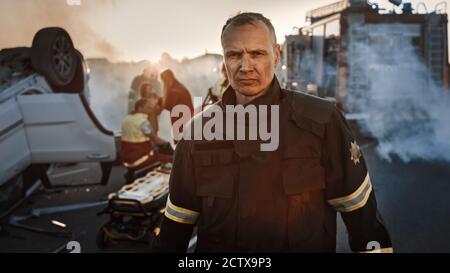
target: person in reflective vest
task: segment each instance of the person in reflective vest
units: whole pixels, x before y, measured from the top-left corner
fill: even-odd
[[[128,170],[132,172],[159,161],[162,162],[171,162],[172,158],[171,155],[159,153],[160,147],[166,147],[171,144],[160,138],[155,134],[149,121],[149,117],[156,108],[158,101],[156,98],[151,98],[147,99],[140,99],[135,104],[135,111],[128,115],[124,120],[122,124],[121,149],[121,157],[123,164]]]

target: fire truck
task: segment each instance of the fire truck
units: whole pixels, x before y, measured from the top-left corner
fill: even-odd
[[[396,5],[383,10],[378,3],[365,0],[345,0],[309,11],[306,15],[306,25],[298,29],[298,33],[287,36],[282,48],[282,64],[280,74],[282,85],[286,88],[307,92],[334,100],[338,106],[348,113],[360,112],[357,105],[349,103],[349,99],[356,97],[362,92],[376,88],[382,88],[383,80],[382,75],[398,75],[398,80],[405,80],[405,72],[410,77],[417,75],[425,77],[423,89],[428,90],[432,86],[447,91],[449,86],[449,71],[446,2],[438,3],[432,12],[427,11],[425,4],[421,3],[414,7],[410,4],[397,0],[389,0]],[[414,65],[408,63],[414,61]]]

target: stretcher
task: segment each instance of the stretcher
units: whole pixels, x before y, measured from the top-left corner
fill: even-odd
[[[110,220],[102,226],[97,235],[97,246],[102,249],[114,242],[128,240],[150,244],[154,238],[159,234],[160,223],[164,214],[165,207],[169,191],[169,180],[172,164],[170,163],[163,163],[150,171],[144,176],[135,179],[133,183],[123,186],[118,192],[112,193],[108,196],[109,202],[107,208],[98,214],[110,214]]]

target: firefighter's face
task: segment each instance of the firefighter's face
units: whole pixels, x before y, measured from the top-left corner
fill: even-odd
[[[230,26],[225,29],[222,38],[222,44],[224,52],[224,59],[228,77],[232,87],[237,93],[238,103],[241,96],[241,101],[250,101],[260,96],[265,93],[273,79],[275,68],[280,60],[280,50],[279,46],[275,44],[273,35],[269,29],[264,23],[258,21],[251,24],[239,26]]]

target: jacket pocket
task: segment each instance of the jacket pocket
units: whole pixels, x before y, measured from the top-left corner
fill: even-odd
[[[283,184],[284,190],[287,195],[291,195],[300,194],[307,192],[321,190],[325,188],[325,171],[323,167],[319,164],[319,158],[291,158],[287,159],[284,159],[282,165],[282,173]]]
[[[211,207],[216,199],[222,198],[229,199],[233,197],[235,178],[237,171],[237,165],[233,160],[233,150],[220,150],[216,151],[198,152],[193,155],[195,169],[196,191],[197,196],[202,197],[207,201],[207,207]]]
[[[298,157],[283,160],[283,172],[282,179],[284,191],[287,199],[287,228],[289,248],[293,251],[314,251],[322,246],[325,206],[324,196],[325,182],[325,170],[320,164],[320,158],[304,158]]]
[[[234,178],[232,174],[225,172],[219,172],[212,175],[211,173],[205,174],[199,174],[197,177],[197,196],[207,197],[232,198],[233,196],[234,182]]]
[[[214,242],[214,244],[223,244],[222,239],[226,234],[230,235],[235,214],[234,205],[235,180],[237,169],[237,165],[233,160],[233,151],[222,150],[211,152],[212,151],[194,153],[193,157],[195,169],[196,191],[196,195],[201,199],[202,205],[200,216],[198,224],[203,236],[203,243],[206,241]]]
[[[193,153],[194,166],[197,167],[217,166],[224,165],[228,165],[232,163],[233,161],[234,151],[230,149],[225,150],[205,151],[198,151]]]

